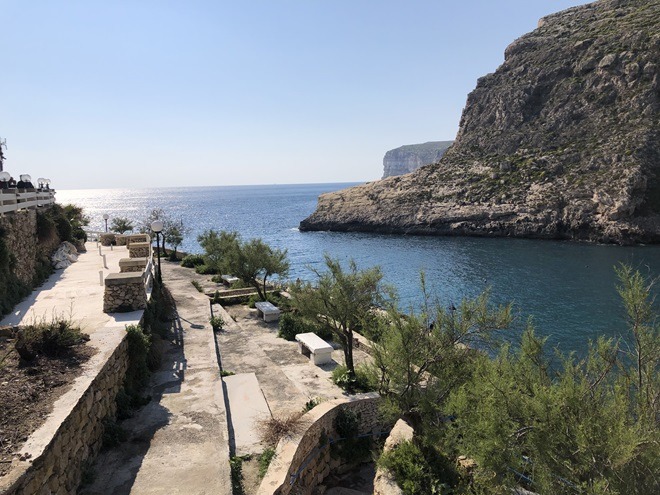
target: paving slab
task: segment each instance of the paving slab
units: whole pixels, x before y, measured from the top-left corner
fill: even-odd
[[[271,418],[271,414],[256,376],[254,373],[244,373],[226,377],[223,380],[226,389],[229,411],[230,443],[237,456],[261,453],[265,447],[262,443],[259,434],[259,424]]]

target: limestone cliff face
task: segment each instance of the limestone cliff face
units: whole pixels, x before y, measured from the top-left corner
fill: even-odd
[[[384,157],[383,162],[384,173],[382,178],[406,174],[414,171],[423,166],[432,164],[438,162],[453,141],[438,141],[419,144],[409,145],[405,145],[387,152]]]
[[[446,234],[560,238],[623,243],[660,241],[660,85],[657,66],[660,62],[660,0],[604,0],[541,18],[538,29],[514,41],[505,51],[505,62],[493,73],[480,78],[467,100],[455,143],[439,162],[404,176],[391,178],[320,196],[317,210],[300,224],[301,230],[352,230],[439,235]]]

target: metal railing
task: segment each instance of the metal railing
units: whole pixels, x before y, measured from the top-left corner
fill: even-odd
[[[55,203],[55,191],[51,189],[21,189],[14,188],[10,189],[0,189],[0,217],[8,213],[12,213],[24,209],[34,209],[50,205]]]

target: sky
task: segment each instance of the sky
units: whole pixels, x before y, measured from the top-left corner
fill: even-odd
[[[478,77],[494,71],[503,61],[505,46],[536,27],[539,17],[586,2],[571,0],[468,0],[448,2],[439,0],[246,0],[224,1],[114,0],[48,1],[0,0],[0,137],[7,139],[5,169],[15,177],[23,173],[50,178],[55,189],[359,182],[380,179],[384,152],[405,144],[454,139],[464,104]]]

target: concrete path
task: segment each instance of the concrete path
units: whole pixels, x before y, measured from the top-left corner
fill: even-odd
[[[212,328],[209,324],[209,300],[191,285],[191,272],[163,261],[163,279],[175,299],[178,316],[173,323],[169,339],[159,343],[165,350],[160,370],[151,377],[152,400],[137,415],[121,424],[129,434],[129,439],[117,448],[101,454],[94,467],[95,481],[83,490],[83,494],[214,494],[231,494],[231,488],[225,402],[219,371]]]
[[[104,288],[100,280],[100,271],[104,279],[110,272],[119,272],[119,259],[129,256],[125,247],[101,247],[100,252],[106,256],[106,267],[103,263],[103,257],[99,255],[99,248],[95,242],[86,243],[87,252],[80,253],[78,260],[66,269],[56,271],[45,282],[14,308],[13,312],[0,321],[0,326],[25,324],[43,319],[50,320],[54,317],[62,316],[80,325],[82,331],[91,335],[90,344],[96,347],[103,346],[109,329],[124,329],[125,325],[137,323],[142,315],[142,311],[128,313],[112,314],[103,313],[103,298]],[[116,344],[114,338],[111,344]]]
[[[226,390],[229,408],[230,442],[236,456],[261,453],[267,446],[262,444],[259,434],[259,423],[271,419],[271,414],[255,374],[251,373],[245,373],[223,378]]]

